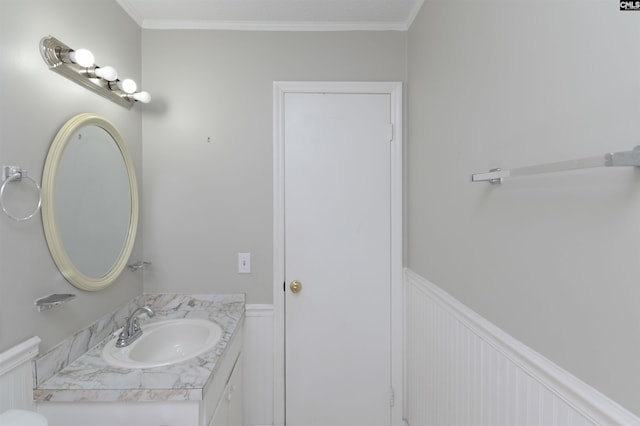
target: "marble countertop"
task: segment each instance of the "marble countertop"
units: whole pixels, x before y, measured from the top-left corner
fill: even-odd
[[[42,382],[37,384],[33,398],[38,402],[63,402],[92,401],[96,402],[121,401],[139,401],[202,400],[206,386],[216,373],[230,343],[243,320],[245,303],[244,295],[161,295],[144,295],[144,303],[152,307],[156,315],[151,321],[142,316],[139,323],[179,318],[191,318],[208,319],[220,325],[223,331],[222,337],[213,350],[202,355],[180,363],[162,367],[143,369],[126,369],[114,367],[106,363],[101,356],[102,349],[112,338],[111,334],[101,342]],[[38,366],[36,362],[36,376]]]

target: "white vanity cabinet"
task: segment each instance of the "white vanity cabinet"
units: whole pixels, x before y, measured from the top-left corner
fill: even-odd
[[[217,407],[212,419],[208,426],[228,426],[228,421],[229,413],[228,403],[224,397],[220,401]]]
[[[239,356],[227,383],[211,420],[208,426],[243,426],[243,393],[242,382],[243,378],[242,365],[242,357]]]
[[[242,375],[242,366],[241,357],[243,337],[242,321],[238,326],[214,374],[204,388],[202,399],[175,400],[133,401],[123,401],[103,402],[86,400],[74,402],[37,402],[37,410],[48,418],[50,426],[110,426],[121,425],[150,426],[243,426]],[[181,389],[174,390],[179,394]]]
[[[243,374],[242,356],[239,356],[237,363],[229,382],[228,407],[228,426],[244,426],[244,401]]]

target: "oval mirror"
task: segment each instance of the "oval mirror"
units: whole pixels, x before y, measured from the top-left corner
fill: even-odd
[[[64,124],[56,136],[49,150],[45,164],[42,183],[42,211],[43,225],[48,246],[55,263],[62,274],[73,285],[84,290],[94,291],[102,289],[114,282],[125,267],[132,252],[138,224],[138,194],[134,166],[121,136],[113,124],[97,114],[85,113],[74,117]]]

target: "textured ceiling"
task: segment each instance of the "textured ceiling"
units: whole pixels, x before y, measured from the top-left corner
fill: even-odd
[[[406,30],[417,13],[424,0],[116,0],[127,13],[143,28],[159,28],[261,30]]]

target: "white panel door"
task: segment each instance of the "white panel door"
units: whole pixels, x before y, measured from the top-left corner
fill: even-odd
[[[346,94],[286,93],[284,102],[285,340],[285,409],[287,426],[388,426],[391,421],[391,271],[391,124],[390,94]],[[294,279],[302,284],[301,290],[295,294],[289,286]]]

